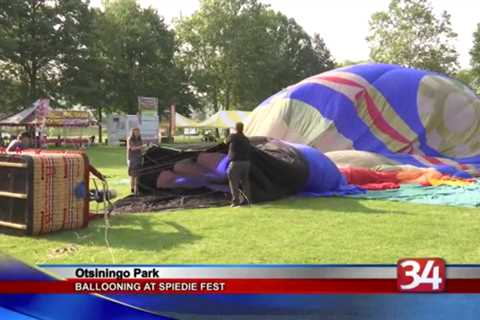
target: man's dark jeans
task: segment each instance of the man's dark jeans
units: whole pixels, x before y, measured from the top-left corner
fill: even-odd
[[[237,205],[241,204],[240,197],[240,185],[241,185],[243,192],[247,199],[246,200],[249,204],[251,201],[250,183],[249,179],[250,163],[249,161],[232,161],[229,165],[227,170],[229,181],[230,188],[232,196],[232,204]]]

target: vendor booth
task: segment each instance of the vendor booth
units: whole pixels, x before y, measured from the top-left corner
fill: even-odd
[[[0,126],[7,127],[22,127],[31,133],[32,137],[36,137],[35,142],[36,146],[46,144],[83,146],[89,144],[89,138],[84,129],[98,124],[91,112],[84,110],[70,110],[54,109],[50,108],[48,99],[39,99],[32,106],[17,113],[4,118],[0,120]],[[55,129],[55,138],[49,137],[48,130],[50,128]],[[72,130],[75,130],[74,134],[72,136]]]

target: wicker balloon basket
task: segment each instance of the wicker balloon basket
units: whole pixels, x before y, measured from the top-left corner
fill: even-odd
[[[19,154],[0,154],[0,226],[24,231],[27,235],[36,235],[49,233],[61,230],[74,229],[88,226],[89,217],[89,199],[88,195],[89,185],[89,164],[87,156],[80,152],[27,152]]]

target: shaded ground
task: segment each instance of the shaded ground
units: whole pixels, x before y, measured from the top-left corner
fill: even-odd
[[[153,196],[137,196],[131,195],[119,200],[115,202],[112,214],[128,213],[149,212],[177,209],[186,209],[203,208],[225,206],[229,204],[229,200],[224,193],[214,192],[206,192],[195,195],[189,195],[179,196],[175,195]]]

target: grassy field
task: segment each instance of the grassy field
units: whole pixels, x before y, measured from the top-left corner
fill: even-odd
[[[111,227],[108,232],[109,247],[105,241],[104,222],[100,219],[92,222],[88,228],[75,231],[67,231],[39,237],[28,237],[0,234],[0,250],[30,263],[256,263],[395,263],[399,257],[441,256],[451,263],[480,263],[480,247],[477,242],[480,231],[480,209],[470,209],[339,198],[319,198],[313,199],[293,198],[274,202],[237,209],[221,208],[190,210],[117,216],[111,218]],[[125,163],[125,152],[122,148],[94,147],[89,152],[92,163],[108,176],[112,187],[124,195],[129,192]]]

